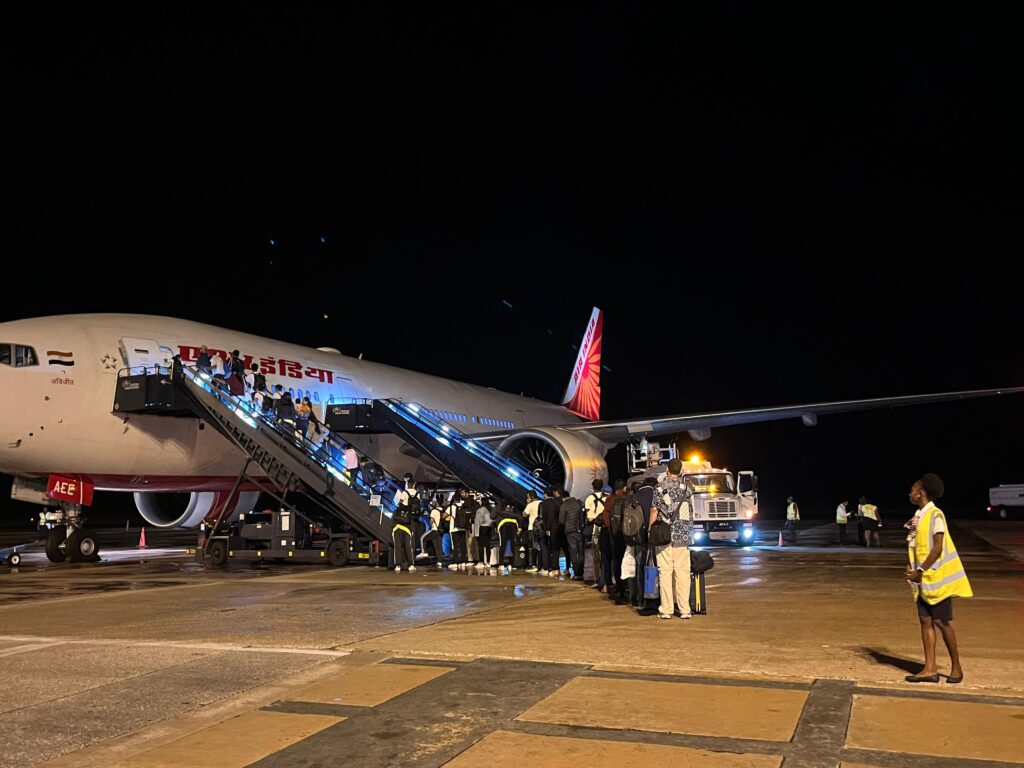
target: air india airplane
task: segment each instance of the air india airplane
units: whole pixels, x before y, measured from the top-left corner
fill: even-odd
[[[0,325],[0,471],[30,482],[57,476],[77,478],[92,489],[133,493],[139,512],[150,526],[193,528],[231,502],[236,506],[228,514],[250,511],[258,498],[259,487],[250,485],[231,495],[243,458],[215,429],[205,429],[202,420],[114,413],[112,404],[119,371],[140,366],[169,365],[174,354],[186,365],[194,365],[202,345],[225,360],[237,348],[247,369],[255,362],[271,387],[280,384],[297,398],[309,396],[315,407],[366,399],[398,398],[420,404],[462,432],[493,445],[499,452],[536,472],[542,478],[582,499],[594,478],[609,478],[604,455],[617,444],[684,430],[697,440],[707,439],[714,427],[791,418],[812,426],[820,415],[1022,392],[1024,387],[981,390],[612,421],[599,420],[603,312],[593,309],[561,404],[553,404],[470,384],[344,356],[332,348],[313,349],[176,318],[122,314],[84,314],[25,319]],[[351,438],[356,447],[394,475],[409,471],[422,481],[437,480],[441,468],[393,435],[361,435]],[[80,504],[53,501],[52,506],[70,510],[69,530],[77,526]]]

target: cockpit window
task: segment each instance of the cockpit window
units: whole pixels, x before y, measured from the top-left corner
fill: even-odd
[[[4,365],[18,367],[25,367],[38,365],[38,358],[34,349],[30,346],[5,343],[0,343],[0,365]]]
[[[36,355],[35,350],[31,347],[23,345],[15,345],[15,367],[33,366],[38,365],[38,359]]]

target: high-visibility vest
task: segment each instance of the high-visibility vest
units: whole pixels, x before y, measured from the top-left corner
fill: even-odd
[[[862,517],[877,521],[878,517],[877,513],[878,507],[872,504],[859,505],[859,511]]]
[[[411,530],[404,525],[400,524],[394,524],[392,529],[393,539],[396,531],[401,531],[411,536]]]
[[[913,584],[913,592],[916,600],[919,595],[927,604],[934,605],[951,596],[972,597],[973,593],[951,536],[947,522],[943,537],[943,550],[938,560],[929,568],[922,573],[921,584]],[[922,514],[918,524],[918,534],[908,548],[911,567],[916,568],[924,562],[932,548],[934,536],[934,522],[940,515],[945,523],[944,513],[933,505],[928,511]],[[927,538],[919,534],[924,531],[928,532]]]
[[[796,507],[795,503],[790,503],[787,508],[787,520],[799,520],[799,514]]]

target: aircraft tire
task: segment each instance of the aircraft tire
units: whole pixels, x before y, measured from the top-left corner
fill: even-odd
[[[72,562],[94,562],[99,560],[99,543],[95,534],[91,529],[83,528],[77,528],[69,535],[65,546],[68,557]]]
[[[61,549],[61,544],[63,544],[67,536],[65,526],[56,526],[51,528],[47,536],[45,549],[48,560],[55,563],[65,562],[67,556],[65,551]]]

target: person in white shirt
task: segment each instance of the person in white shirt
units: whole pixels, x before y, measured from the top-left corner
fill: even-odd
[[[441,499],[435,496],[429,512],[429,527],[421,538],[421,552],[428,555],[433,554],[438,569],[443,568],[443,550],[441,542],[441,528],[442,516]]]
[[[840,546],[846,545],[846,536],[848,521],[848,511],[847,513],[848,500],[841,501],[836,510],[836,520],[838,535],[838,542]]]
[[[600,548],[599,543],[599,532],[602,524],[605,499],[609,496],[604,490],[604,481],[596,478],[592,483],[593,492],[584,499],[584,509],[586,516],[586,520],[590,533],[594,578],[593,587],[600,589],[604,588]]]
[[[460,494],[454,494],[445,509],[445,515],[448,521],[448,528],[451,538],[451,562],[449,566],[449,570],[465,570],[467,566],[467,545],[465,525],[459,525],[460,517],[465,517],[466,512],[463,508],[463,504],[468,502],[461,501]]]
[[[535,492],[527,491],[527,503],[524,510],[525,528],[525,544],[527,559],[527,572],[534,573],[538,572],[539,541],[536,536],[541,533],[535,530],[534,525],[538,517],[540,502]]]

